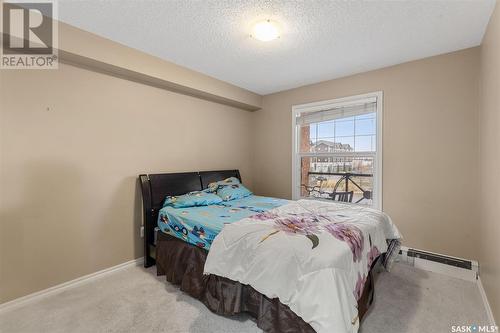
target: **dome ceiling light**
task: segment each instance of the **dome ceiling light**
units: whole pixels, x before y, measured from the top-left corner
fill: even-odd
[[[279,38],[280,34],[277,23],[270,20],[264,20],[266,21],[261,21],[255,24],[252,30],[251,38],[252,37],[261,41],[266,42]]]

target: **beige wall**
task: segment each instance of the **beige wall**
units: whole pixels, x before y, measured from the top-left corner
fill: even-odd
[[[142,241],[138,236],[141,212],[140,199],[136,186],[136,178],[139,173],[187,171],[235,168],[241,169],[244,182],[252,187],[250,160],[252,113],[67,65],[60,65],[59,70],[1,71],[0,136],[1,163],[0,186],[1,191],[0,222],[0,303],[142,256]]]
[[[499,216],[500,198],[499,194],[500,184],[500,10],[497,6],[491,18],[481,49],[481,58],[480,133],[481,191],[481,222],[479,230],[480,240],[479,244],[480,248],[481,279],[486,290],[496,320],[500,322],[500,288],[498,284],[500,280],[500,221]]]
[[[405,237],[405,245],[446,254],[477,259],[478,195],[478,93],[479,48],[474,48],[454,53],[439,56],[344,78],[333,80],[265,96],[263,100],[263,109],[254,113],[254,131],[253,170],[255,174],[254,186],[258,194],[290,198],[292,189],[291,177],[292,144],[291,113],[292,105],[324,100],[382,90],[384,94],[383,173],[383,200],[384,210],[391,215]]]

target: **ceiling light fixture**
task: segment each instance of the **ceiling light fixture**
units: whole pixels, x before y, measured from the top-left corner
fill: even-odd
[[[279,37],[279,31],[278,27],[276,23],[270,20],[267,20],[256,23],[254,26],[253,29],[251,36],[261,41],[267,42],[275,39]]]

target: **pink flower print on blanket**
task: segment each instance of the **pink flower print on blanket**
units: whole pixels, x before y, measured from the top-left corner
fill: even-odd
[[[283,232],[290,235],[301,235],[307,237],[312,243],[312,250],[319,245],[319,239],[316,234],[320,232],[319,218],[315,215],[306,213],[302,214],[287,214],[279,217],[277,214],[267,212],[252,216],[251,219],[264,220],[273,220],[273,228],[276,230],[267,235],[260,241],[261,243],[271,236],[276,234],[279,232]]]
[[[339,240],[346,242],[351,250],[353,257],[353,261],[356,262],[361,260],[363,248],[364,248],[364,237],[361,230],[357,227],[353,225],[344,223],[333,223],[325,226],[324,228],[332,235]]]
[[[368,252],[367,255],[367,266],[368,270],[370,270],[373,263],[379,256],[380,254],[380,252],[376,246],[372,246]]]
[[[261,221],[265,221],[274,219],[278,217],[278,215],[279,214],[267,211],[249,217],[252,219],[253,219]]]
[[[380,253],[379,249],[372,243],[371,235],[369,233],[369,241],[370,249],[367,254],[367,266],[368,270],[370,270],[372,265],[375,260],[379,257]]]
[[[355,290],[353,291],[355,299],[358,301],[361,298],[364,288],[367,279],[365,275],[362,276],[358,271],[358,279],[356,283]]]

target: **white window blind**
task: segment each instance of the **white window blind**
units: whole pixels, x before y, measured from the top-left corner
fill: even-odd
[[[305,125],[313,123],[317,123],[327,121],[362,115],[371,113],[376,112],[376,101],[371,101],[362,104],[358,104],[346,106],[337,107],[329,109],[321,110],[317,111],[300,113],[297,118],[296,123],[299,125]]]

